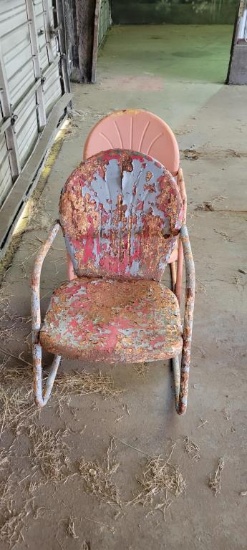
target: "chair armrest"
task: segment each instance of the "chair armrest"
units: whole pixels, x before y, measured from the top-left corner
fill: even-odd
[[[195,294],[195,269],[193,257],[190,242],[187,226],[183,224],[180,231],[180,237],[182,242],[183,248],[185,266],[186,276],[186,303],[189,307],[189,300],[194,302]],[[193,314],[193,310],[191,313]]]
[[[178,185],[183,205],[183,222],[186,223],[187,207],[187,197],[185,184],[184,180],[183,171],[181,167],[180,167],[178,171],[177,180]]]
[[[189,376],[191,349],[193,322],[193,318],[195,295],[195,268],[190,243],[188,231],[186,225],[183,225],[180,231],[180,235],[183,247],[185,265],[186,275],[185,309],[184,315],[183,336],[183,346],[181,366],[181,384],[180,389],[179,414],[182,414],[186,411],[187,403]]]
[[[59,221],[55,223],[50,230],[48,236],[46,240],[43,244],[36,258],[34,265],[31,281],[32,298],[31,301],[32,328],[32,336],[33,344],[36,344],[38,339],[41,325],[40,302],[40,280],[41,272],[44,260],[57,234],[60,227]]]

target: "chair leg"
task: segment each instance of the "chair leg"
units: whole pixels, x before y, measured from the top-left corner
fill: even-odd
[[[189,377],[191,354],[191,346],[193,323],[193,317],[195,293],[195,274],[194,263],[187,229],[185,225],[183,225],[180,232],[180,236],[183,247],[186,271],[186,286],[185,307],[183,331],[183,346],[181,364],[180,390],[179,395],[179,403],[176,402],[176,409],[178,414],[181,415],[185,414],[187,407],[189,381]]]
[[[170,263],[170,271],[171,275],[172,291],[175,293],[177,278],[177,268],[176,261]]]
[[[61,360],[61,356],[56,355],[53,360],[48,377],[46,381],[45,391],[43,396],[43,388],[42,349],[41,345],[39,344],[34,344],[33,349],[34,375],[34,386],[35,398],[36,404],[40,407],[44,407],[48,401],[51,393],[56,376],[58,368],[60,364]]]
[[[181,302],[182,285],[183,273],[183,261],[184,257],[183,250],[183,246],[181,241],[179,238],[178,251],[177,270],[176,283],[174,292],[175,292],[179,305]]]
[[[186,366],[188,367],[181,367],[181,385],[180,390],[179,401],[177,409],[177,413],[180,415],[184,415],[185,414],[187,409],[188,395],[188,389],[189,375],[190,365]]]
[[[75,279],[76,277],[71,259],[68,253],[67,254],[67,270],[68,280],[70,281]]]
[[[172,359],[172,364],[174,381],[175,403],[176,412],[180,415],[184,415],[187,409],[188,393],[189,374],[190,366],[190,362],[184,362],[182,356],[182,363],[180,369],[180,358],[181,357],[177,356]]]
[[[177,411],[179,407],[180,383],[181,379],[180,360],[179,356],[175,356],[177,357],[172,358],[172,364],[174,383],[175,401],[175,405]]]

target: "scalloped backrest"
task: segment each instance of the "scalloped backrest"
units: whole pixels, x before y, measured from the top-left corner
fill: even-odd
[[[101,151],[111,148],[118,148],[138,151],[148,155],[157,160],[167,168],[173,175],[177,175],[179,167],[179,150],[176,138],[168,125],[159,117],[150,112],[139,109],[124,110],[116,111],[99,120],[96,125],[92,128],[87,138],[84,148],[83,156],[84,160]]]
[[[83,276],[137,278],[160,280],[168,260],[175,245],[177,235],[181,227],[183,215],[182,203],[176,182],[169,172],[159,163],[146,155],[126,150],[108,150],[94,156],[79,165],[66,182],[61,194],[60,205],[60,222],[64,233],[67,250],[71,258],[76,275]]]

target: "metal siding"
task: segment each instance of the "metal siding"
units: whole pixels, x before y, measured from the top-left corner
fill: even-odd
[[[20,104],[16,113],[18,117],[15,126],[17,142],[21,166],[23,166],[33,147],[38,135],[37,108],[35,95],[32,96],[27,103],[25,100]]]
[[[18,0],[1,0],[0,5],[0,33],[1,39],[5,35],[17,28],[21,27],[21,25],[26,23],[27,19],[25,2],[22,0],[16,1]]]
[[[98,44],[99,49],[102,45],[104,41],[107,32],[111,24],[111,11],[110,4],[109,0],[101,0],[100,13],[99,27]]]
[[[46,111],[48,115],[53,106],[61,95],[61,85],[60,80],[59,69],[58,65],[54,67],[50,73],[48,78],[46,78],[43,88],[45,97],[45,101]]]
[[[45,27],[44,13],[43,8],[43,4],[42,0],[35,2],[34,6],[36,25],[37,29],[38,41],[40,57],[41,65],[43,71],[48,67],[49,63],[46,44]]]
[[[10,97],[13,108],[17,104],[20,98],[30,87],[34,81],[33,66],[29,28],[27,18],[26,6],[24,2],[14,8],[12,1],[6,13],[2,12],[3,6],[0,7],[0,26],[1,46],[6,75],[8,83]]]
[[[11,174],[7,148],[5,135],[3,133],[0,137],[0,206],[1,206],[5,198],[9,192],[11,188],[12,184],[12,178]],[[0,104],[0,126],[3,120],[1,103]]]
[[[0,136],[0,205],[9,193],[14,182],[13,171],[10,156],[11,147],[6,145],[12,133],[17,159],[17,175],[23,167],[31,153],[37,140],[40,129],[40,97],[44,96],[44,108],[43,127],[46,121],[45,114],[49,114],[52,108],[62,94],[59,66],[60,55],[57,37],[50,33],[54,26],[52,0],[25,0],[0,0],[0,60],[2,64],[5,81],[5,87],[3,99],[7,105],[7,115],[3,116],[0,107],[0,128],[2,132]],[[37,55],[33,58],[34,46],[34,41]],[[8,125],[8,137],[5,133],[6,124]],[[9,122],[13,112],[13,125]],[[30,18],[30,10],[34,17]],[[38,72],[38,78],[42,77],[42,81],[36,77]]]
[[[1,137],[0,135],[0,207],[4,201],[5,198],[9,192],[12,186],[12,176],[11,176],[9,160],[5,137],[3,134]]]

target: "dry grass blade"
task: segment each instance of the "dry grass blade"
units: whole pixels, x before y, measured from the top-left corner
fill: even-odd
[[[11,475],[10,475],[5,479],[0,481],[0,492],[1,498],[0,503],[0,507],[5,506],[7,502],[11,500],[13,496],[14,492],[14,484],[11,478]]]
[[[32,368],[28,366],[30,364],[27,362],[25,362],[27,366],[13,367],[6,364],[1,365],[0,370],[0,383],[7,386],[19,387],[20,384],[24,384],[31,385],[33,378]],[[20,356],[15,358],[18,360],[24,361],[20,354]]]
[[[208,483],[209,487],[211,488],[215,495],[216,497],[221,491],[221,477],[224,466],[224,459],[222,458],[221,457],[218,461],[218,465],[216,470],[213,475],[210,475]]]
[[[186,484],[181,473],[178,468],[169,462],[170,457],[166,461],[159,456],[147,461],[146,468],[140,480],[138,480],[142,488],[141,492],[131,501],[127,504],[137,504],[139,503],[145,506],[149,505],[154,506],[154,510],[161,510],[165,516],[166,509],[170,506],[172,502],[168,497],[168,495],[178,496],[184,492]],[[163,497],[165,499],[155,504],[156,497]]]
[[[109,471],[104,467],[96,462],[86,461],[83,457],[79,464],[79,471],[82,478],[84,482],[85,491],[96,496],[99,499],[109,504],[115,504],[121,506],[120,498],[119,493],[117,486],[113,483],[112,478],[112,474],[115,472]]]
[[[145,376],[149,371],[149,367],[147,363],[137,363],[133,365],[134,369],[139,376]]]
[[[67,523],[67,532],[70,537],[74,539],[78,539],[79,538],[76,534],[75,529],[74,519],[70,516]]]
[[[76,372],[65,374],[56,380],[56,397],[68,397],[72,395],[98,394],[104,397],[110,397],[118,395],[122,390],[116,390],[114,386],[114,382],[111,376],[107,375],[103,375],[101,372],[95,373],[89,373],[84,370],[80,372]]]
[[[32,417],[38,413],[33,403],[32,374],[30,369],[26,367],[16,368],[12,368],[4,364],[0,369],[0,408],[1,412],[0,435],[0,439],[2,434],[7,428],[15,431],[16,434],[19,434],[24,426],[29,424]]]
[[[4,289],[1,289],[0,294],[0,340],[5,343],[10,341],[14,335],[14,331],[18,318],[16,315],[12,314],[10,310],[9,299],[6,295]]]
[[[71,474],[67,465],[68,461],[66,455],[67,446],[63,438],[65,434],[63,434],[58,430],[55,434],[51,429],[47,429],[42,426],[32,425],[29,430],[30,449],[30,453],[29,455],[32,460],[32,463],[38,467],[46,481],[48,481],[56,483],[67,479]]]
[[[17,512],[13,507],[13,501],[11,500],[6,506],[5,511],[1,513],[0,526],[0,539],[7,542],[12,548],[21,541],[23,537],[21,531],[24,525],[25,518],[31,513],[28,507],[30,500],[25,503],[21,511]]]
[[[3,448],[0,452],[0,472],[2,472],[9,463],[9,453],[4,449]]]
[[[186,437],[184,441],[185,445],[185,450],[188,455],[193,459],[191,460],[198,461],[200,458],[200,450],[199,446],[195,443],[188,437]]]
[[[91,461],[87,462],[83,457],[79,464],[79,471],[84,483],[85,491],[96,496],[98,499],[110,504],[121,505],[119,490],[115,483],[113,482],[112,477],[116,472],[118,470],[119,464],[112,459],[111,454],[113,452],[115,443],[112,437],[107,452],[105,461],[101,464]]]

